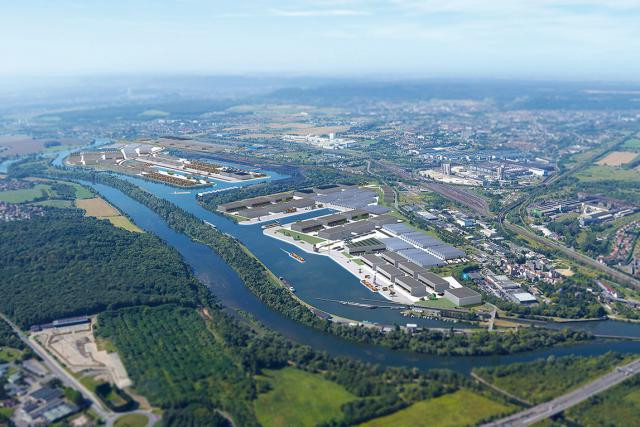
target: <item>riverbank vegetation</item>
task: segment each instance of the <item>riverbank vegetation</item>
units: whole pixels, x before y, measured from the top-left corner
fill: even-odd
[[[557,357],[553,356],[531,362],[483,368],[477,368],[473,371],[485,380],[502,389],[522,399],[536,404],[550,400],[582,385],[613,370],[617,366],[628,362],[632,359],[616,353],[608,353],[601,356],[588,357],[570,356]]]

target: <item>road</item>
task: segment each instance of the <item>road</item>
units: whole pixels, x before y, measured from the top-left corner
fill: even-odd
[[[148,418],[148,426],[152,426],[159,420],[159,416],[149,411],[138,410],[122,413],[116,413],[104,407],[101,401],[73,376],[34,339],[25,335],[20,328],[16,325],[8,318],[4,314],[0,313],[0,318],[10,325],[15,334],[37,355],[42,359],[44,363],[55,377],[60,379],[65,386],[72,388],[80,392],[85,400],[91,402],[91,407],[101,419],[105,422],[107,426],[112,426],[120,416],[132,413],[142,414]]]
[[[91,402],[94,410],[101,418],[107,422],[111,419],[115,419],[118,415],[104,408],[100,401],[82,384],[62,367],[59,362],[49,355],[35,340],[28,337],[9,319],[5,315],[0,313],[0,318],[7,322],[16,334],[25,344],[31,348],[34,353],[38,355],[53,374],[62,381],[65,386],[72,388],[78,391],[83,395],[84,399]]]
[[[640,373],[640,359],[637,359],[626,365],[617,368],[612,372],[597,379],[571,392],[549,401],[502,419],[489,423],[483,425],[483,427],[498,427],[527,426],[535,423],[557,414],[585,400],[610,388],[639,373]]]

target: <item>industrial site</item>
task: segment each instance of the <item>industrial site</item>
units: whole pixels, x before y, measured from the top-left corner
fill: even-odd
[[[146,141],[131,143],[118,143],[102,147],[93,151],[82,151],[75,153],[67,158],[66,163],[72,166],[80,166],[140,176],[152,180],[179,187],[199,187],[215,185],[215,181],[234,182],[242,182],[266,177],[265,173],[246,170],[226,165],[216,164],[198,160],[190,160],[172,155],[167,149],[173,147],[160,141]],[[184,140],[180,148],[184,150]],[[157,146],[154,142],[161,142]],[[198,147],[191,148],[197,151]]]
[[[414,228],[390,213],[389,209],[378,204],[378,194],[374,188],[337,185],[324,188],[308,189],[241,200],[219,205],[218,210],[237,219],[240,223],[276,221],[263,227],[265,235],[294,244],[303,252],[327,256],[357,277],[362,285],[392,301],[407,304],[444,298],[457,307],[482,303],[480,294],[461,285],[452,277],[443,278],[432,272],[428,268],[466,261],[465,252],[446,243],[436,237]],[[322,209],[321,216],[282,225],[279,220],[288,216]],[[297,253],[289,252],[290,257],[299,262],[304,262],[304,257]]]

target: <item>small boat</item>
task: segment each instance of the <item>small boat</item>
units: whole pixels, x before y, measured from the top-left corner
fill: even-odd
[[[281,276],[278,277],[278,278],[284,286],[288,287],[289,291],[293,293],[295,292],[295,288],[288,282],[288,280]]]
[[[306,260],[301,256],[294,252],[290,252],[285,250],[286,249],[281,249],[286,253],[292,258],[301,263],[304,263]]]

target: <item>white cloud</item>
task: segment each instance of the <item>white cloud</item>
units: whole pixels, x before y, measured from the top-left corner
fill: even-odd
[[[369,11],[349,9],[322,9],[300,10],[289,10],[271,9],[271,14],[276,16],[291,17],[334,17],[365,16],[370,15]]]

